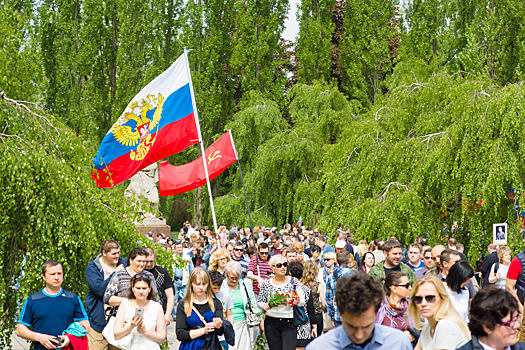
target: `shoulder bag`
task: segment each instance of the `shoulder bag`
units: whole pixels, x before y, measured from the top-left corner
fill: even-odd
[[[242,283],[246,292],[247,300],[247,304],[245,307],[245,311],[246,317],[245,319],[248,326],[249,327],[253,327],[257,326],[261,323],[262,319],[262,317],[257,315],[251,303],[250,296],[248,292],[245,284],[243,280]]]
[[[202,350],[224,350],[216,334],[215,330],[212,332],[206,333],[205,338],[205,342],[201,349]],[[199,313],[195,307],[196,306],[193,306],[193,310],[200,319],[203,324],[206,325],[207,323],[203,316]]]
[[[309,319],[307,315],[306,316],[306,311],[304,306],[300,306],[294,305],[293,308],[293,322],[296,327],[308,323]],[[294,289],[295,291],[296,289],[296,283],[293,283]]]
[[[108,343],[118,348],[125,350],[130,350],[131,348],[133,337],[136,332],[136,328],[122,338],[118,340],[115,339],[114,332],[114,327],[116,318],[115,316],[111,316],[105,327],[102,332],[104,337]],[[121,306],[123,305],[126,309],[126,319],[125,324],[130,324],[133,316],[133,311],[130,303],[127,299],[122,301]]]

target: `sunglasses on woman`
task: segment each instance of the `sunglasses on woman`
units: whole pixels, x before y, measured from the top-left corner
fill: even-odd
[[[428,295],[423,297],[419,296],[414,296],[413,298],[414,302],[416,305],[420,305],[422,302],[424,298],[428,304],[432,304],[436,302],[436,295]]]
[[[286,267],[288,266],[288,263],[286,262],[282,263],[278,263],[273,266],[279,268]]]
[[[395,285],[395,286],[400,287],[404,287],[408,289],[410,286],[410,282],[407,282],[409,283],[399,285]]]
[[[148,275],[143,273],[138,273],[140,274],[136,274],[134,277],[134,279],[143,278],[148,280],[150,279]]]

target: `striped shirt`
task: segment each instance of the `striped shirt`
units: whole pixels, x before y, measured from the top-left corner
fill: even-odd
[[[239,262],[242,268],[242,274],[241,278],[245,278],[246,276],[249,263],[248,261],[243,258],[239,259],[241,260],[236,260],[233,254],[231,256],[232,261],[234,261]]]
[[[269,274],[273,274],[273,271],[269,265],[269,259],[263,260],[259,257],[255,257],[250,260],[248,266],[247,271],[250,271],[254,273],[254,275],[262,277],[263,279],[267,279]],[[254,279],[253,284],[253,292],[259,295],[260,291],[258,281]]]

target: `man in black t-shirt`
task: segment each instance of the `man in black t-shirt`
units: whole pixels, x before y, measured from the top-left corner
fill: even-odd
[[[144,249],[148,254],[146,258],[145,270],[149,272],[154,276],[159,296],[159,300],[161,301],[163,307],[166,324],[167,325],[171,324],[170,323],[171,312],[173,309],[175,301],[174,294],[174,287],[172,279],[167,270],[160,266],[155,265],[155,261],[156,255],[153,249],[149,247]]]

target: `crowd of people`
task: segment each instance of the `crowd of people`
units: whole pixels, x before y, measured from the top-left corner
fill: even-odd
[[[461,244],[452,238],[444,245],[428,246],[426,239],[420,237],[404,248],[395,236],[387,240],[357,241],[350,232],[338,228],[333,246],[328,243],[329,239],[317,228],[296,227],[286,224],[281,230],[259,226],[252,229],[221,226],[217,233],[187,224],[173,237],[147,235],[158,246],[188,261],[185,267],[157,266],[154,248],[132,248],[126,258],[121,258],[119,242],[109,239],[101,244],[100,254],[92,259],[85,270],[89,290],[84,303],[74,294],[62,289],[63,271],[59,262],[50,259],[41,269],[46,287],[24,301],[17,328],[18,335],[35,343],[35,349],[64,348],[102,350],[123,349],[127,350],[158,349],[166,341],[168,324],[174,322],[181,349],[250,350],[263,333],[269,350],[308,349],[416,349],[420,350],[453,349],[499,350],[525,349],[525,343],[517,342],[525,293],[525,253],[521,252],[514,257],[507,246],[489,245],[487,255],[477,273],[468,263]]]

